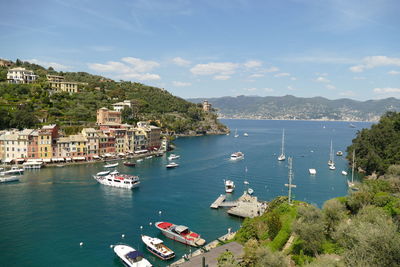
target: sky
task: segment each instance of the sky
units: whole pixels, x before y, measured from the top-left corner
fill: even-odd
[[[208,0],[18,0],[9,1],[0,0],[0,58],[15,60],[19,59],[63,71],[83,71],[119,80],[133,81],[164,88],[173,94],[184,98],[234,96],[242,95],[281,96],[289,94],[301,97],[323,96],[330,99],[349,98],[357,100],[378,99],[390,97],[400,98],[400,1],[396,0]]]

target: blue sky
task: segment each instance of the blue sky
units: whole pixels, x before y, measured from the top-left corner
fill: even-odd
[[[119,1],[69,0],[16,0],[12,1],[0,1],[0,10],[4,10],[0,19],[0,58],[13,59],[19,58],[63,71],[85,71],[119,80],[128,80],[161,87],[180,97],[211,97],[245,95],[278,96],[289,94],[304,97],[321,96],[333,99],[345,97],[360,100],[394,97],[400,97],[400,2],[396,0],[323,0],[196,0],[135,0]]]

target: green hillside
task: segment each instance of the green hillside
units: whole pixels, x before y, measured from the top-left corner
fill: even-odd
[[[167,130],[182,134],[205,133],[215,133],[227,131],[226,127],[218,122],[215,114],[203,112],[200,105],[191,103],[181,98],[174,96],[165,90],[139,83],[122,81],[118,82],[100,76],[82,72],[56,72],[52,68],[46,69],[38,65],[17,60],[14,66],[20,66],[34,71],[39,77],[37,83],[31,84],[7,84],[6,79],[7,68],[0,66],[0,129],[13,128],[34,127],[43,121],[47,123],[56,123],[65,128],[72,127],[93,126],[96,121],[96,110],[102,107],[110,108],[113,103],[131,99],[133,105],[132,109],[123,110],[123,122],[134,123],[140,120],[150,120]],[[66,81],[72,81],[86,83],[88,85],[81,85],[80,92],[75,94],[61,93],[52,93],[46,79],[47,74],[64,76]]]

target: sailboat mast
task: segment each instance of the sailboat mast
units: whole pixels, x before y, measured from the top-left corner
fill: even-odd
[[[282,156],[284,153],[284,130],[283,128],[282,139],[281,154]]]

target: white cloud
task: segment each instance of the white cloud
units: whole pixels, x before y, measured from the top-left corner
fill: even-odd
[[[47,68],[51,67],[55,69],[56,70],[66,70],[70,68],[70,67],[59,63],[53,62],[44,61],[36,59],[28,59],[30,60],[25,60],[31,63],[40,65]]]
[[[318,77],[313,81],[317,82],[326,83],[330,83],[330,80],[324,77],[320,76],[321,77]]]
[[[215,80],[227,80],[231,78],[231,76],[229,75],[217,75],[212,78]]]
[[[272,92],[275,91],[271,88],[263,88],[262,90],[266,92]]]
[[[89,49],[93,50],[97,52],[108,52],[114,50],[114,47],[110,46],[89,46]]]
[[[244,88],[243,90],[250,92],[258,91],[257,90],[257,88]]]
[[[353,91],[349,90],[348,91],[344,91],[339,93],[340,96],[351,97],[356,95]]]
[[[198,64],[191,68],[190,70],[193,74],[198,75],[215,75],[213,74],[229,75],[235,73],[235,72],[239,66],[239,64],[230,62],[210,62],[212,63],[202,64]]]
[[[243,65],[247,68],[253,68],[260,67],[262,66],[262,62],[260,61],[254,60],[250,60],[246,62]]]
[[[362,72],[367,69],[371,69],[376,67],[387,66],[400,66],[400,58],[396,58],[384,56],[371,56],[367,57],[364,57],[361,64],[350,67],[351,72]]]
[[[299,57],[296,57],[284,58],[285,61],[294,62],[301,62],[312,63],[337,64],[353,64],[358,61],[354,60],[356,59],[340,57],[320,56],[303,56]]]
[[[388,74],[393,75],[399,75],[400,73],[400,71],[399,71],[392,70],[388,72]]]
[[[388,87],[386,88],[374,88],[373,91],[374,93],[381,94],[399,93],[400,93],[400,88],[392,88]]]
[[[106,72],[115,73],[115,78],[122,79],[126,79],[149,80],[160,80],[161,78],[158,74],[148,73],[148,72],[161,65],[157,62],[153,61],[148,61],[137,58],[131,57],[125,57],[120,60],[123,62],[111,61],[104,64],[100,63],[89,63],[88,66],[89,68],[98,72]]]
[[[335,90],[337,88],[333,85],[329,84],[325,86],[327,87],[326,88],[331,90]]]
[[[172,59],[173,63],[179,66],[187,66],[191,64],[191,62],[180,57],[176,57]]]
[[[360,76],[356,76],[352,78],[355,80],[364,80],[367,78]]]
[[[172,84],[177,87],[184,87],[189,86],[192,84],[189,82],[173,81]]]
[[[265,75],[260,73],[256,73],[249,76],[251,78],[258,78],[266,76]]]
[[[297,79],[296,77],[291,77],[290,79],[294,81],[298,80]]]
[[[321,76],[325,77],[328,76],[328,73],[322,73],[316,72],[315,75],[317,76]]]
[[[262,70],[262,72],[270,73],[271,72],[275,72],[279,71],[279,68],[273,66]]]
[[[286,77],[290,76],[290,73],[277,73],[279,74],[275,74],[274,77]]]
[[[291,86],[288,86],[287,89],[292,91],[295,90],[297,90]]]

